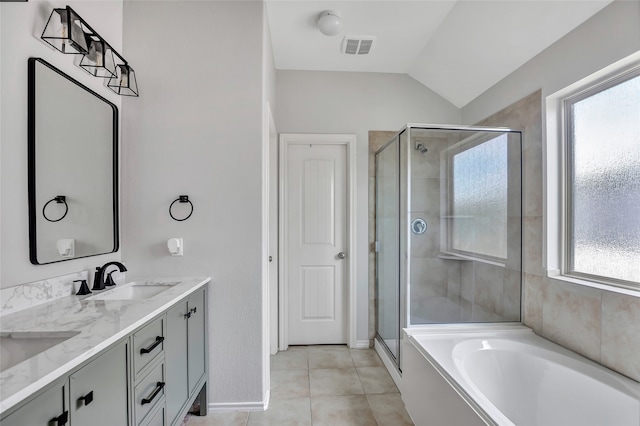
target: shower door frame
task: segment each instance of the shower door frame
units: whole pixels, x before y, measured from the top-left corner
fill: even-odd
[[[397,263],[397,277],[398,281],[396,310],[398,314],[398,324],[396,332],[396,341],[395,356],[386,343],[384,337],[379,334],[379,323],[380,317],[378,311],[380,300],[378,293],[380,278],[378,271],[379,249],[380,240],[378,233],[378,191],[379,187],[378,174],[379,167],[378,160],[380,154],[397,140],[398,144],[396,156],[398,161],[397,165],[399,174],[400,170],[400,137],[404,129],[392,137],[374,153],[375,165],[374,205],[376,219],[374,228],[376,233],[375,242],[375,254],[376,252],[375,271],[376,276],[375,285],[375,333],[374,340],[378,340],[381,346],[398,368],[400,357],[400,342],[401,330],[407,324],[401,320],[405,317],[402,311],[403,304],[401,302],[402,296],[401,267],[399,258],[396,259]],[[401,196],[398,194],[398,202],[396,207],[398,211],[397,235],[398,241],[398,249],[400,245]],[[397,190],[400,192],[401,177],[398,175]]]
[[[408,138],[407,144],[411,143],[411,129],[428,130],[511,133],[516,133],[520,134],[521,178],[520,184],[521,189],[520,204],[522,213],[523,201],[524,171],[522,167],[523,131],[505,127],[501,127],[466,125],[426,124],[422,123],[408,123],[375,152],[376,164],[376,183],[375,200],[377,213],[377,156],[386,148],[397,139],[399,144],[398,150],[399,172],[399,223],[398,246],[402,251],[403,237],[406,244],[404,248],[405,258],[403,263],[401,258],[402,252],[398,252],[399,264],[399,287],[398,310],[400,317],[398,322],[399,326],[398,338],[400,342],[402,328],[420,327],[424,325],[412,325],[410,318],[410,279],[411,256],[410,231],[408,226],[402,227],[403,222],[408,225],[411,200],[411,169],[412,149],[406,149],[406,171],[403,175],[401,167],[402,151],[401,135],[406,132]],[[399,341],[397,347],[397,356],[395,358],[378,332],[377,324],[378,318],[377,292],[378,288],[377,264],[378,260],[376,255],[376,306],[375,310],[376,320],[375,340],[377,340],[395,365],[396,369],[401,373],[401,346]],[[401,189],[405,177],[406,197],[403,201]],[[523,271],[523,251],[520,250],[520,270]],[[521,295],[521,307],[520,324],[523,318],[522,292]],[[448,326],[455,327],[459,324],[437,324],[441,326]],[[378,241],[376,216],[376,241]],[[522,288],[522,278],[520,284]]]

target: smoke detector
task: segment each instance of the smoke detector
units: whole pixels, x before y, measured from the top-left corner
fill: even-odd
[[[373,36],[345,36],[342,42],[341,48],[341,52],[345,54],[352,55],[364,55],[368,54],[372,51],[376,41],[377,37]]]

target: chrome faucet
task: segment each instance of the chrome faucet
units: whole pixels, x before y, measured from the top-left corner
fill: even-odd
[[[92,291],[97,290],[104,290],[107,285],[115,285],[111,277],[111,273],[116,272],[114,271],[106,275],[108,276],[107,283],[105,283],[105,273],[106,269],[110,266],[116,266],[120,272],[124,272],[128,269],[120,262],[116,261],[112,261],[105,264],[101,267],[97,267],[94,277],[94,281]]]

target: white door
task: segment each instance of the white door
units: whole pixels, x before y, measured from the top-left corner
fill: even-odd
[[[287,145],[286,182],[286,212],[285,232],[287,243],[286,273],[288,324],[288,345],[321,344],[347,344],[346,310],[347,288],[347,186],[347,148],[345,144],[306,143]]]

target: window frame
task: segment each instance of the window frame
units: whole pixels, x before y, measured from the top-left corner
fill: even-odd
[[[634,290],[640,290],[640,282],[630,281],[572,270],[571,266],[573,258],[573,247],[571,243],[573,234],[572,199],[572,175],[573,141],[571,129],[572,117],[572,106],[578,102],[603,92],[627,81],[640,76],[640,65],[616,75],[604,81],[586,86],[576,92],[560,99],[561,135],[562,135],[561,146],[560,177],[561,193],[560,214],[560,275],[572,279],[582,280],[595,283]]]

